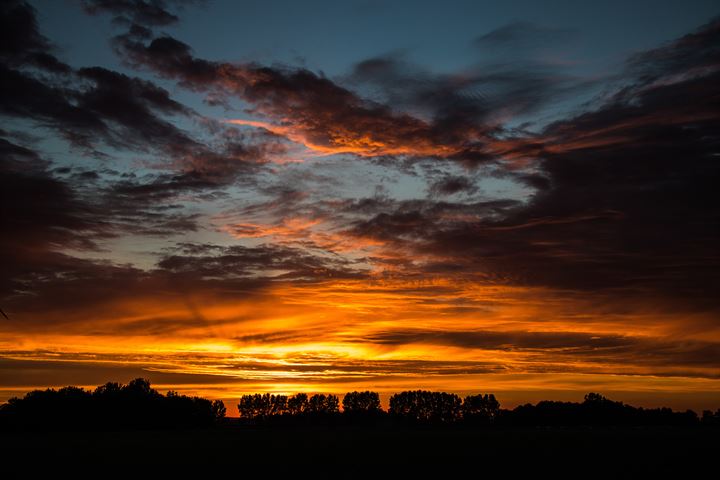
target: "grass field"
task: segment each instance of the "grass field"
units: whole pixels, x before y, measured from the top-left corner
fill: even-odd
[[[459,474],[463,477],[477,478],[488,471],[513,476],[520,474],[562,476],[578,478],[666,478],[670,473],[685,478],[709,478],[703,471],[716,468],[720,449],[720,430],[695,428],[506,429],[487,430],[371,427],[254,427],[228,425],[212,429],[196,430],[121,432],[0,432],[0,449],[5,478],[32,478],[32,473],[42,470],[75,469],[79,472],[98,466],[112,467],[112,472],[118,473],[122,470],[144,472],[186,472],[190,469],[234,473],[243,477],[250,471],[276,475],[326,475],[335,478],[365,478],[392,471],[419,477],[442,474]]]

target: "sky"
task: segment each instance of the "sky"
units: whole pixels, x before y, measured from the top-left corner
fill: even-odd
[[[337,2],[113,0],[8,1],[0,5],[0,221],[0,307],[7,317],[0,317],[0,402],[35,388],[94,385],[145,376],[157,387],[234,402],[241,393],[379,391],[382,395],[417,388],[461,393],[494,393],[505,408],[542,399],[577,400],[592,390],[631,404],[703,410],[720,406],[720,228],[717,189],[720,166],[720,8],[715,1],[591,2],[441,2],[359,1]]]

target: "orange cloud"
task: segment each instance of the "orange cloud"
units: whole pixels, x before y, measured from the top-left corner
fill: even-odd
[[[298,239],[305,238],[308,234],[307,230],[318,224],[322,223],[322,220],[314,219],[292,218],[282,219],[279,225],[268,225],[248,223],[243,223],[227,225],[220,228],[237,238],[249,238],[276,237],[280,239]]]
[[[341,154],[346,153],[353,154],[363,157],[373,157],[385,155],[403,155],[449,157],[463,151],[462,147],[438,144],[423,136],[418,132],[413,132],[411,141],[403,140],[402,136],[403,132],[393,132],[394,125],[386,125],[391,130],[383,131],[379,130],[371,132],[359,130],[350,125],[324,125],[325,131],[320,136],[311,132],[316,126],[310,124],[294,121],[285,125],[280,125],[269,122],[236,119],[232,119],[227,122],[236,125],[257,127],[287,138],[292,141],[303,145],[310,150],[321,155]],[[430,130],[428,125],[419,124],[419,128]]]

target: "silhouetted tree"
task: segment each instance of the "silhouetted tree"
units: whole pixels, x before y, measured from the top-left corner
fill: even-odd
[[[274,416],[282,415],[288,412],[288,397],[283,395],[274,395],[266,393],[262,394],[243,395],[238,405],[238,410],[241,418],[258,421],[267,419]]]
[[[203,398],[180,395],[171,391],[165,396],[150,387],[150,382],[144,379],[135,379],[127,385],[108,383],[97,388],[92,393],[78,387],[65,387],[56,391],[52,389],[30,392],[22,399],[14,398],[0,408],[0,422],[22,428],[133,428],[188,427],[211,425],[217,418],[218,409],[213,410],[213,402]]]
[[[463,402],[462,409],[463,419],[469,424],[491,424],[496,418],[500,410],[500,405],[493,394],[477,395],[466,396]]]
[[[316,422],[322,417],[324,421],[333,415],[338,413],[339,403],[338,397],[334,395],[317,394],[310,397],[303,392],[289,397],[282,395],[261,394],[245,395],[241,397],[238,407],[241,418],[249,421],[278,424],[285,424],[310,421],[311,417]]]
[[[390,407],[389,412],[391,416],[403,422],[422,424],[448,424],[456,422],[462,418],[462,402],[459,396],[442,392],[418,391],[407,391],[393,395],[390,399]]]
[[[702,413],[701,423],[705,426],[720,426],[720,409],[713,413],[711,410],[704,410]]]
[[[320,414],[331,414],[338,413],[339,403],[338,397],[334,395],[315,394],[308,399],[307,408],[308,413],[317,415]]]
[[[380,398],[377,392],[366,391],[362,392],[354,391],[346,393],[343,399],[343,418],[345,422],[353,424],[371,425],[376,424],[386,418],[386,412],[383,411],[380,404]]]
[[[97,398],[117,398],[121,394],[123,387],[121,384],[113,382],[109,382],[101,386],[99,386],[94,390],[93,395]]]
[[[216,420],[220,420],[226,418],[226,408],[222,400],[217,399],[212,401],[211,408],[213,415]]]
[[[621,424],[631,423],[632,417],[636,415],[633,408],[622,403],[610,400],[598,393],[588,393],[584,398],[584,402],[581,404],[580,411],[581,418],[579,419],[581,423],[590,425]]]
[[[22,398],[12,398],[0,407],[0,428],[142,428],[208,426],[222,419],[227,414],[223,401],[181,395],[173,390],[164,395],[154,390],[146,379],[138,378],[125,385],[110,382],[98,387],[92,392],[75,387],[31,391]],[[703,411],[702,420],[691,410],[676,412],[669,408],[644,409],[611,400],[597,393],[586,394],[583,403],[546,401],[518,406],[512,410],[501,410],[493,394],[467,396],[463,401],[455,394],[417,390],[398,393],[391,397],[389,413],[394,420],[414,424],[451,424],[463,420],[469,424],[488,424],[530,426],[544,426],[665,425],[669,426],[720,425],[720,412]],[[336,395],[298,393],[290,396],[267,394],[242,395],[237,406],[242,419],[254,422],[267,422],[287,424],[324,423],[337,421],[339,402]],[[373,421],[383,417],[384,413],[380,408],[379,395],[375,392],[350,392],[343,398],[344,420],[360,419]]]
[[[303,393],[298,393],[288,398],[287,403],[287,408],[290,415],[301,415],[307,412],[308,406],[308,398],[307,394]]]
[[[590,426],[653,425],[686,426],[698,425],[699,421],[696,413],[691,410],[683,412],[675,412],[669,408],[647,409],[633,407],[617,401],[612,401],[597,393],[591,393],[586,395],[583,403],[544,401],[540,401],[536,405],[528,404],[519,406],[511,411],[501,411],[497,422],[504,425],[533,426],[574,426],[579,425]]]
[[[379,394],[376,392],[366,391],[362,392],[354,391],[346,394],[342,400],[344,414],[370,414],[378,412],[381,410]]]

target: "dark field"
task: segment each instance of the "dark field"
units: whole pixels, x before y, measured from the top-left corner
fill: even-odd
[[[211,429],[119,432],[0,432],[0,445],[5,478],[25,478],[43,470],[85,471],[102,465],[105,473],[136,472],[187,472],[189,468],[210,471],[225,471],[240,477],[255,472],[273,474],[310,475],[326,474],[335,478],[377,477],[389,470],[418,476],[454,473],[477,478],[489,472],[511,475],[520,474],[562,476],[581,478],[665,478],[672,473],[682,478],[711,478],[717,466],[720,443],[719,429],[646,427],[642,428],[547,429],[533,428],[472,430],[466,429],[364,427],[250,427],[230,424]]]

